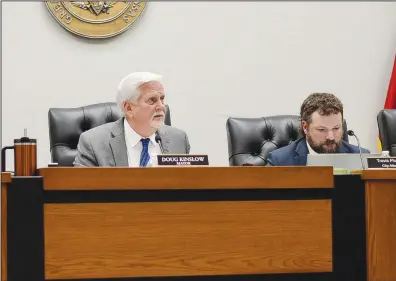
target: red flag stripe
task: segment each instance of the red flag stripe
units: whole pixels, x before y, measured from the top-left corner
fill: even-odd
[[[386,99],[384,107],[384,109],[396,109],[396,56],[395,54],[395,58],[392,72],[389,85]]]

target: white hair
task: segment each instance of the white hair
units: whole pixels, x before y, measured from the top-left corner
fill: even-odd
[[[137,100],[141,93],[139,87],[143,84],[148,82],[152,82],[154,81],[162,83],[162,76],[158,74],[147,72],[134,72],[122,79],[118,86],[116,101],[118,106],[121,110],[122,113],[124,113],[123,103],[128,100]]]

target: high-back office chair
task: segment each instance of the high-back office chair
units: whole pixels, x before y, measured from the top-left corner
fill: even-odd
[[[229,166],[240,166],[247,164],[258,166],[263,166],[267,165],[267,158],[269,153],[274,150],[288,145],[302,136],[300,132],[300,117],[297,115],[280,115],[258,118],[229,118],[226,124],[228,143]],[[344,119],[343,128],[344,132],[343,139],[348,142],[348,138],[346,121]]]
[[[380,141],[381,141],[382,150],[389,151],[391,156],[396,156],[396,109],[384,109],[379,112],[377,116],[377,120],[379,132]]]
[[[101,103],[75,108],[51,108],[48,113],[49,124],[50,149],[52,162],[58,163],[58,166],[73,166],[73,162],[77,154],[77,145],[79,140],[80,134],[94,127],[118,120],[122,115],[120,110],[115,103]],[[166,105],[166,114],[164,123],[170,126],[171,124],[170,111],[168,105]]]

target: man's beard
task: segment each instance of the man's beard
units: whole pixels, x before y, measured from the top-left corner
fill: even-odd
[[[313,150],[317,153],[322,154],[339,153],[341,141],[337,142],[334,140],[326,140],[326,142],[318,144],[315,144],[309,136],[307,134],[306,138],[308,143]],[[335,147],[333,148],[325,148],[325,145],[335,145]]]
[[[165,117],[163,114],[162,110],[161,112],[156,112],[152,117],[152,119],[150,123],[150,126],[156,129],[160,129],[164,123]],[[160,120],[155,120],[154,117],[159,114],[163,115],[163,118]]]

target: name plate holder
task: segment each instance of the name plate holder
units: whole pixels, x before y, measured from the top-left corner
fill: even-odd
[[[367,159],[367,163],[368,169],[396,169],[396,157],[368,157]]]
[[[176,155],[167,154],[163,155],[157,155],[158,166],[205,166],[209,165],[208,155],[192,155],[188,154],[184,155]]]

